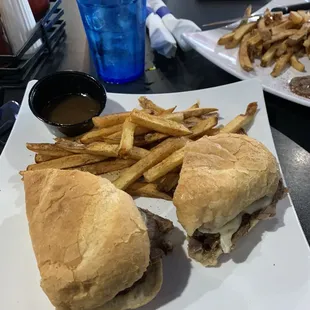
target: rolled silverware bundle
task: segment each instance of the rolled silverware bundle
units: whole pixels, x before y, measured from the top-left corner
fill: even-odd
[[[178,44],[184,52],[191,50],[192,48],[185,40],[182,35],[188,32],[197,32],[201,30],[195,23],[189,20],[185,19],[178,19],[173,16],[168,8],[163,1],[159,0],[147,0],[147,5],[152,8],[155,13],[161,18],[164,25],[174,37]]]
[[[160,54],[168,58],[172,58],[176,56],[175,55],[177,48],[177,44],[174,38],[167,28],[166,28],[161,19],[150,7],[147,7],[147,14],[146,25],[149,30],[149,38],[150,36],[151,47],[155,50]]]

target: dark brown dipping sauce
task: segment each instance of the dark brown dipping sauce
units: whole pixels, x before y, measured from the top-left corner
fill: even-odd
[[[100,103],[92,98],[85,94],[69,94],[64,96],[58,97],[52,100],[43,108],[42,112],[42,117],[52,122],[62,124],[76,124],[88,120],[97,114],[100,110]]]
[[[294,93],[298,95],[306,98],[310,98],[310,76],[304,76],[302,77],[296,77],[291,80],[289,84],[290,88],[290,90]]]

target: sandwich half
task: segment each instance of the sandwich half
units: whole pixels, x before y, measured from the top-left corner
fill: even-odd
[[[24,182],[26,201],[26,210],[29,223],[29,230],[33,247],[41,277],[41,286],[53,305],[60,310],[82,310],[93,309],[110,310],[135,309],[149,302],[156,296],[160,289],[163,281],[162,266],[162,255],[171,249],[171,245],[166,241],[165,236],[173,227],[170,221],[155,215],[148,211],[137,208],[131,196],[115,187],[110,181],[85,172],[48,169],[47,170],[29,171],[24,174]]]
[[[276,205],[286,192],[281,179],[278,165],[276,159],[263,144],[245,135],[233,134],[222,134],[210,137],[204,137],[186,146],[183,164],[178,185],[175,192],[173,202],[176,207],[178,219],[188,234],[188,255],[205,266],[217,266],[219,256],[223,253],[228,253],[234,248],[236,241],[246,234],[260,221],[274,216],[276,212]]]

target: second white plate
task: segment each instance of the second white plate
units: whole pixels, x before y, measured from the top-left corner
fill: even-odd
[[[277,78],[273,78],[270,74],[272,70],[272,67],[262,68],[258,59],[255,62],[254,72],[245,72],[240,66],[238,59],[238,52],[239,48],[225,50],[225,47],[217,45],[217,41],[221,36],[230,31],[223,28],[219,28],[208,31],[198,32],[194,33],[184,34],[184,36],[196,51],[209,60],[224,70],[237,77],[243,80],[247,79],[256,78],[260,79],[265,90],[273,94],[288,100],[310,107],[310,99],[305,98],[292,93],[289,88],[289,83],[292,78],[296,76],[301,76],[310,75],[310,60],[306,57],[301,58],[301,62],[305,65],[306,72],[300,72],[290,67]],[[303,0],[274,0],[256,12],[261,14],[267,7],[271,8],[285,5],[289,5],[309,1]]]

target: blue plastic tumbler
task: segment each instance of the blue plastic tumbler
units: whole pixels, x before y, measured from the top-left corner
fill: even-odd
[[[100,78],[107,82],[114,83],[124,83],[132,81],[136,79],[143,74],[144,70],[145,54],[145,29],[146,7],[146,0],[77,0],[78,5],[86,33],[92,57],[98,74]]]

